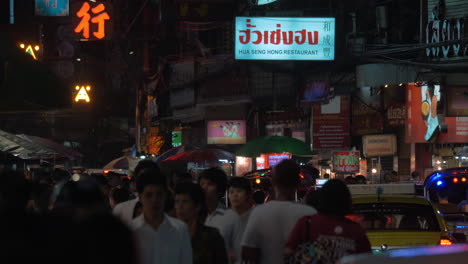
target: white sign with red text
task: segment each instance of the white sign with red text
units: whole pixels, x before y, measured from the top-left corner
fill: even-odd
[[[242,60],[334,60],[335,30],[335,18],[326,17],[322,18],[277,17],[236,17],[235,38],[235,59]]]

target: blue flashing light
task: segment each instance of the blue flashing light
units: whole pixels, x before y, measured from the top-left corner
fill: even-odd
[[[443,185],[443,181],[439,180],[440,181],[437,181],[436,185],[438,186],[442,186]]]

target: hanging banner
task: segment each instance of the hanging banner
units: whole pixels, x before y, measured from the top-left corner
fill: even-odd
[[[332,157],[332,171],[336,173],[359,173],[360,169],[360,152],[358,151],[334,151]]]
[[[335,46],[335,18],[330,17],[316,18],[290,17],[236,17],[235,34],[235,59],[242,60],[334,60]]]

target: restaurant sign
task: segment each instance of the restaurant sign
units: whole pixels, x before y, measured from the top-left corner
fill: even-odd
[[[335,151],[334,153],[333,151],[332,162],[332,171],[336,173],[358,173],[360,170],[360,152],[358,151]]]
[[[236,17],[235,36],[235,59],[242,60],[334,60],[335,24],[335,18],[310,18],[288,17]]]

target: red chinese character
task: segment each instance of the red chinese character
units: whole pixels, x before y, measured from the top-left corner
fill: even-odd
[[[82,34],[85,39],[89,39],[89,35],[90,27],[89,20],[90,22],[98,25],[98,29],[97,32],[93,32],[94,36],[99,39],[103,39],[105,36],[105,21],[110,20],[110,16],[105,11],[104,13],[105,7],[102,3],[93,8],[90,7],[89,2],[84,2],[81,8],[76,14],[81,20],[77,27],[73,30],[77,33],[82,32]],[[91,9],[92,13],[98,15],[91,18],[90,14],[87,12]]]

